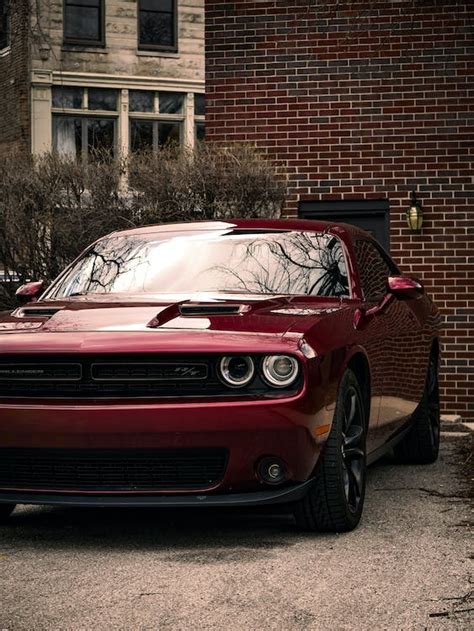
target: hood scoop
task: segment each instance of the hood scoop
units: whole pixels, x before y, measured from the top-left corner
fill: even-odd
[[[53,316],[63,308],[61,307],[46,307],[36,306],[34,307],[24,307],[17,310],[14,314],[17,317],[40,317],[49,318]]]
[[[199,316],[204,315],[204,316],[227,315],[236,315],[248,309],[246,305],[235,304],[197,303],[187,303],[179,306],[179,313],[183,316]]]
[[[201,317],[238,315],[250,310],[250,306],[243,304],[235,304],[211,302],[194,302],[185,301],[168,306],[156,315],[147,325],[148,328],[157,328],[164,325],[177,318],[182,317]]]

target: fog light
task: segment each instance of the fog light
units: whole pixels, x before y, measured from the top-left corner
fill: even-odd
[[[258,476],[262,482],[266,484],[275,485],[283,483],[288,479],[286,468],[282,461],[274,457],[268,457],[261,460],[258,465],[257,470]]]

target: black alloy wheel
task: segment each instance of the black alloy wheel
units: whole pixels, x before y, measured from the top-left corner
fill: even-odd
[[[342,447],[341,445],[344,485],[344,491],[349,509],[353,512],[357,512],[364,491],[366,470],[365,461],[365,423],[361,400],[355,387],[351,384],[346,391],[344,403],[344,428],[342,434]]]
[[[314,482],[306,496],[295,505],[294,512],[297,524],[302,530],[313,531],[342,532],[353,530],[358,524],[362,513],[365,495],[366,477],[366,440],[367,414],[361,389],[353,370],[348,369],[344,374],[340,384],[332,428],[314,473]]]
[[[440,433],[440,412],[438,366],[437,355],[433,352],[430,357],[423,395],[420,403],[411,418],[411,428],[394,450],[395,455],[399,462],[417,464],[428,464],[436,461],[439,453]]]

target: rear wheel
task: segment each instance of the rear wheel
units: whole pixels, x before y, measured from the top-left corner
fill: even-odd
[[[366,417],[361,390],[355,374],[349,368],[345,373],[341,382],[331,431],[315,472],[315,480],[307,495],[295,506],[294,513],[298,526],[304,530],[315,531],[343,532],[354,529],[359,523],[364,503],[366,475]]]
[[[15,508],[16,504],[6,504],[0,503],[0,522],[8,518]]]
[[[429,366],[422,400],[413,415],[411,428],[394,450],[396,458],[401,462],[416,464],[428,464],[436,461],[439,453],[440,429],[440,410],[438,376],[438,363],[436,357],[433,353],[430,358]]]

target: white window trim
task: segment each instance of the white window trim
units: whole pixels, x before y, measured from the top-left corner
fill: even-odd
[[[59,114],[117,117],[117,149],[124,157],[129,153],[129,117],[159,120],[179,121],[183,123],[183,143],[185,147],[193,148],[195,144],[195,125],[199,122],[205,122],[205,117],[194,115],[194,94],[204,94],[204,81],[163,78],[157,79],[152,77],[107,75],[95,75],[79,72],[62,72],[36,69],[32,71],[32,120],[44,120],[47,108],[49,112],[49,124],[32,126],[32,150],[34,154],[51,150],[53,145],[52,130],[52,114]],[[114,88],[119,90],[117,111],[94,111],[82,109],[64,109],[52,107],[52,86],[64,87],[101,88]],[[147,90],[157,92],[179,92],[185,95],[183,114],[131,113],[129,109],[128,90]]]

